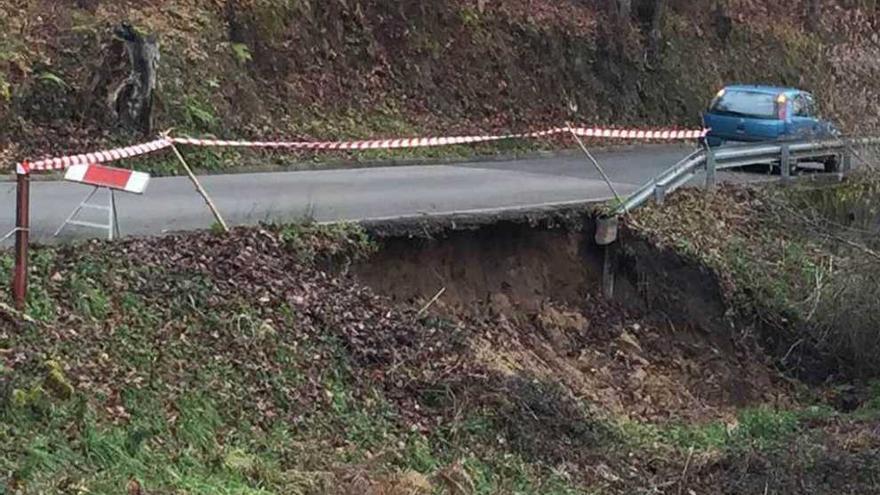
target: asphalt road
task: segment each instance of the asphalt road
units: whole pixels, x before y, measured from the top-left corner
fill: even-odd
[[[284,222],[309,218],[317,221],[366,220],[497,210],[573,202],[602,202],[613,198],[613,194],[595,169],[581,154],[567,154],[559,157],[524,160],[476,162],[445,165],[406,166],[314,171],[257,173],[203,176],[201,181],[230,225],[252,225],[267,221]],[[116,193],[120,227],[123,235],[143,235],[208,228],[215,222],[205,204],[186,177],[153,178],[144,196]],[[684,146],[646,146],[627,150],[595,153],[619,194],[624,197],[693,150]],[[54,231],[91,190],[87,185],[56,181],[35,181],[32,185],[31,224],[32,240],[51,243]],[[0,198],[7,206],[0,214],[0,236],[13,229],[15,212],[15,183],[4,182],[0,184]],[[81,227],[68,227],[60,239],[103,236],[107,234]],[[80,218],[106,223],[106,213],[89,212]],[[106,202],[106,193],[102,190],[92,202]],[[737,174],[725,174],[726,180],[744,180]]]

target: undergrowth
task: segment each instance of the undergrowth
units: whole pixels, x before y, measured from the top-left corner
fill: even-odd
[[[119,258],[99,243],[79,246],[34,249],[28,312],[38,323],[1,327],[0,349],[13,352],[0,372],[0,477],[7,493],[89,492],[182,493],[433,493],[447,486],[464,486],[468,493],[587,493],[550,466],[505,446],[492,410],[472,410],[442,428],[421,427],[380,382],[367,378],[360,352],[328,326],[313,334],[306,331],[313,317],[295,301],[275,306],[220,289],[218,280],[194,267],[171,271],[158,264]],[[369,255],[376,248],[359,227],[304,224],[267,227],[261,236],[276,236],[280,247],[301,269],[333,261],[344,265]],[[9,274],[9,254],[2,255],[1,272]]]
[[[753,318],[762,329],[758,336],[784,367],[802,370],[816,380],[836,375],[840,378],[870,378],[876,376],[878,368],[873,357],[878,350],[874,336],[878,321],[876,276],[880,273],[880,257],[875,249],[879,197],[876,177],[869,173],[850,177],[840,185],[757,189],[729,188],[714,196],[688,191],[677,196],[668,208],[649,208],[636,214],[631,224],[657,242],[715,270],[721,278],[728,302],[744,323]]]
[[[178,0],[161,5],[144,4],[135,9],[114,2],[90,1],[48,8],[19,0],[2,0],[5,15],[0,31],[0,112],[7,162],[96,149],[144,138],[119,129],[104,101],[129,72],[123,45],[112,39],[109,27],[124,19],[160,39],[162,54],[156,103],[156,132],[174,128],[176,133],[237,139],[345,140],[518,131],[558,126],[568,121],[597,125],[660,127],[698,125],[698,114],[721,85],[733,82],[755,82],[802,86],[817,93],[826,110],[849,130],[876,125],[866,112],[852,112],[853,101],[872,101],[874,66],[859,61],[874,54],[864,37],[873,32],[873,12],[863,6],[844,5],[826,9],[827,31],[846,25],[845,33],[807,29],[797,8],[785,9],[766,1],[722,13],[673,1],[659,27],[663,39],[659,50],[650,50],[641,7],[625,25],[611,30],[607,14],[595,5],[547,2],[472,3],[451,1],[401,5],[381,0],[336,3],[232,1],[220,4],[191,0]],[[465,157],[477,154],[519,153],[558,147],[559,143],[528,141],[460,147],[339,154],[209,153],[191,152],[194,167],[205,172],[241,168],[323,166],[331,162]],[[153,158],[131,164],[158,174],[178,173],[173,159]]]
[[[342,274],[348,265],[371,255],[377,247],[361,229],[352,225],[325,226],[307,223],[145,240],[39,248],[34,251],[28,312],[36,321],[28,324],[4,314],[0,328],[0,474],[6,493],[239,493],[464,494],[560,494],[633,493],[680,480],[683,465],[699,474],[696,486],[723,487],[726,470],[754,458],[774,458],[788,452],[789,444],[821,445],[822,422],[873,422],[874,399],[850,416],[813,408],[788,410],[766,407],[745,408],[732,420],[705,423],[620,421],[559,383],[522,372],[502,375],[476,365],[468,349],[469,327],[420,315],[412,308],[391,306]],[[0,277],[10,274],[9,252],[0,256]]]

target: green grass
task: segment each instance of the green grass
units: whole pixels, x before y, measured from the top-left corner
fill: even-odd
[[[692,449],[696,451],[738,451],[746,449],[769,450],[780,448],[800,431],[801,416],[793,411],[776,410],[765,408],[753,408],[739,411],[736,423],[711,422],[703,425],[679,423],[659,425],[626,421],[619,425],[619,434],[628,442],[636,446],[661,445],[685,452]]]
[[[27,349],[25,361],[0,370],[0,440],[0,493],[121,493],[135,481],[148,493],[240,494],[338,493],[350,473],[363,473],[376,482],[391,482],[403,473],[422,472],[435,488],[443,486],[438,474],[454,467],[475,494],[538,493],[563,494],[584,493],[570,476],[497,443],[502,432],[484,410],[467,413],[455,424],[426,433],[412,427],[380,385],[357,380],[351,350],[328,331],[313,337],[289,338],[303,317],[293,306],[278,308],[272,320],[253,300],[230,295],[218,300],[214,281],[197,272],[182,270],[174,272],[105,257],[100,247],[42,248],[33,251],[29,311],[45,323],[22,326],[4,334],[0,348]],[[310,225],[274,226],[291,254],[305,261],[365,256],[376,247],[357,227]],[[90,383],[85,375],[69,371],[96,369],[102,374],[100,387]],[[0,273],[10,271],[9,257],[0,256]]]
[[[119,397],[128,418],[121,424],[110,422],[91,400],[79,393],[65,401],[45,394],[18,404],[5,404],[0,415],[0,435],[8,440],[0,450],[0,473],[10,481],[8,489],[23,488],[35,493],[75,490],[90,493],[119,493],[134,479],[150,492],[174,491],[197,494],[334,493],[331,489],[320,491],[327,481],[322,477],[341,466],[370,470],[371,476],[416,471],[431,476],[453,464],[459,465],[474,494],[527,493],[572,494],[589,492],[575,488],[567,475],[527,461],[490,443],[486,448],[483,439],[496,437],[488,421],[471,421],[468,433],[455,439],[444,434],[426,436],[400,427],[394,409],[378,390],[356,391],[348,384],[346,361],[341,357],[328,374],[324,387],[330,400],[328,409],[295,425],[281,420],[266,428],[231,420],[220,403],[197,390],[168,405],[157,391],[146,389],[125,389]],[[373,460],[377,455],[387,457],[377,466]]]
[[[861,420],[876,420],[880,419],[880,380],[875,380],[868,386],[868,394],[866,399],[859,408],[853,411],[852,415]]]
[[[358,224],[349,223],[317,224],[310,218],[305,218],[304,222],[272,226],[270,227],[278,231],[281,239],[296,257],[311,263],[315,262],[318,257],[329,258],[342,258],[352,261],[360,261],[366,259],[378,249],[377,245]]]
[[[285,488],[257,471],[259,466],[270,466],[275,462],[271,451],[244,455],[247,450],[237,446],[236,435],[224,427],[214,404],[199,396],[180,400],[178,415],[173,421],[156,405],[130,399],[126,401],[131,411],[131,420],[125,425],[112,425],[102,421],[99,414],[82,398],[62,404],[52,404],[42,411],[15,409],[5,411],[2,416],[7,435],[24,442],[2,452],[0,469],[16,485],[36,493],[62,491],[76,488],[95,493],[120,493],[131,480],[137,480],[151,491],[174,489],[191,493],[273,493],[273,489]],[[247,440],[260,441],[262,435],[255,435]]]

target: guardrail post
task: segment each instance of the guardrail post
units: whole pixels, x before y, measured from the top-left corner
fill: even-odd
[[[654,193],[655,199],[656,204],[661,205],[664,203],[668,186],[664,184],[656,184]]]
[[[852,172],[853,166],[853,152],[850,145],[847,143],[841,155],[841,162],[840,171],[844,173]]]
[[[603,253],[602,291],[603,297],[609,300],[613,299],[614,295],[616,273],[616,253],[618,243],[612,243],[602,247]]]
[[[717,163],[714,150],[707,146],[706,155],[706,189],[711,192],[715,190],[717,183]]]
[[[13,298],[16,309],[22,311],[26,310],[28,267],[29,219],[29,198],[30,178],[27,173],[17,173],[17,190],[15,254],[15,262],[12,286]]]
[[[790,149],[788,144],[782,144],[781,149],[780,174],[781,173],[783,183],[789,183],[791,180],[791,158]]]
[[[602,249],[603,253],[602,290],[603,296],[607,299],[612,299],[614,294],[616,263],[616,246],[618,238],[619,220],[618,216],[598,217],[596,223],[595,243]]]

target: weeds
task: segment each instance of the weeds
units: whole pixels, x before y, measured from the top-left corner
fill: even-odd
[[[215,127],[218,121],[212,108],[207,104],[194,98],[189,98],[184,102],[184,107],[187,117],[187,122],[190,128],[197,130],[209,130]]]
[[[171,271],[145,257],[137,264],[112,254],[113,244],[91,244],[72,249],[36,249],[33,282],[52,304],[47,321],[77,321],[76,330],[68,333],[65,326],[23,327],[8,335],[1,345],[26,359],[0,374],[0,436],[0,469],[8,491],[118,493],[135,485],[147,492],[228,493],[337,493],[355,478],[367,477],[371,483],[399,484],[409,476],[435,487],[445,486],[441,472],[477,493],[576,493],[574,482],[536,459],[523,457],[497,438],[508,433],[491,418],[464,419],[462,426],[446,430],[417,428],[401,407],[399,392],[391,397],[382,381],[365,380],[365,350],[342,338],[328,321],[316,334],[301,330],[316,318],[314,305],[306,309],[291,301],[280,309],[218,288],[223,283],[193,265]],[[369,255],[376,247],[361,229],[353,226],[310,225],[274,227],[285,245],[286,255],[302,264],[334,257],[357,258]],[[530,408],[551,415],[555,409],[541,410],[538,389],[532,391]],[[230,236],[205,236],[206,242],[224,244]]]
[[[869,244],[876,234],[871,226],[878,213],[876,180],[870,177],[852,177],[849,182],[834,187],[756,191],[732,188],[716,196],[689,195],[663,211],[648,209],[636,213],[641,229],[657,235],[657,240],[684,255],[715,270],[722,282],[728,301],[742,322],[756,321],[763,330],[758,336],[762,344],[788,369],[807,371],[818,379],[841,368],[848,375],[861,378],[874,376],[879,370],[872,357],[877,353],[875,330],[880,321],[877,316],[878,285],[874,281],[880,273],[880,264]]]
[[[479,494],[523,493],[582,494],[608,486],[631,488],[629,478],[613,483],[588,477],[597,459],[612,465],[616,476],[642,472],[642,460],[661,452],[677,478],[680,474],[679,457],[689,449],[719,451],[736,458],[774,452],[793,439],[805,439],[805,423],[820,417],[769,409],[745,409],[734,424],[615,425],[565,386],[523,374],[497,375],[470,365],[467,350],[443,345],[462,338],[451,326],[422,327],[405,308],[394,308],[346,278],[335,278],[313,265],[331,258],[362,259],[376,247],[359,227],[306,224],[266,227],[271,232],[238,230],[229,235],[170,238],[37,250],[34,269],[52,307],[50,324],[3,329],[0,395],[0,476],[7,478],[6,491],[118,493],[136,485],[146,493],[348,493],[369,487],[400,486],[407,479],[436,492]]]
[[[736,452],[747,450],[769,451],[783,447],[787,441],[798,433],[801,419],[806,417],[792,411],[774,410],[762,408],[740,410],[736,422],[731,424],[714,422],[703,425],[673,424],[662,426],[623,421],[618,427],[619,434],[635,447],[653,446],[668,446],[683,452],[693,449],[699,452],[714,451]]]
[[[247,45],[242,43],[232,43],[230,47],[234,56],[236,60],[239,64],[245,64],[252,61],[253,59],[251,51]]]
[[[356,224],[345,223],[325,224],[316,224],[308,221],[304,223],[271,227],[279,232],[280,239],[286,244],[293,254],[309,263],[314,263],[319,256],[326,260],[341,260],[345,265],[365,259],[376,251],[377,245],[369,237],[364,229]]]
[[[56,304],[50,292],[49,287],[52,283],[51,279],[54,275],[55,253],[48,249],[31,250],[29,270],[29,284],[27,298],[27,313],[37,321],[48,322],[54,321],[56,314]]]

